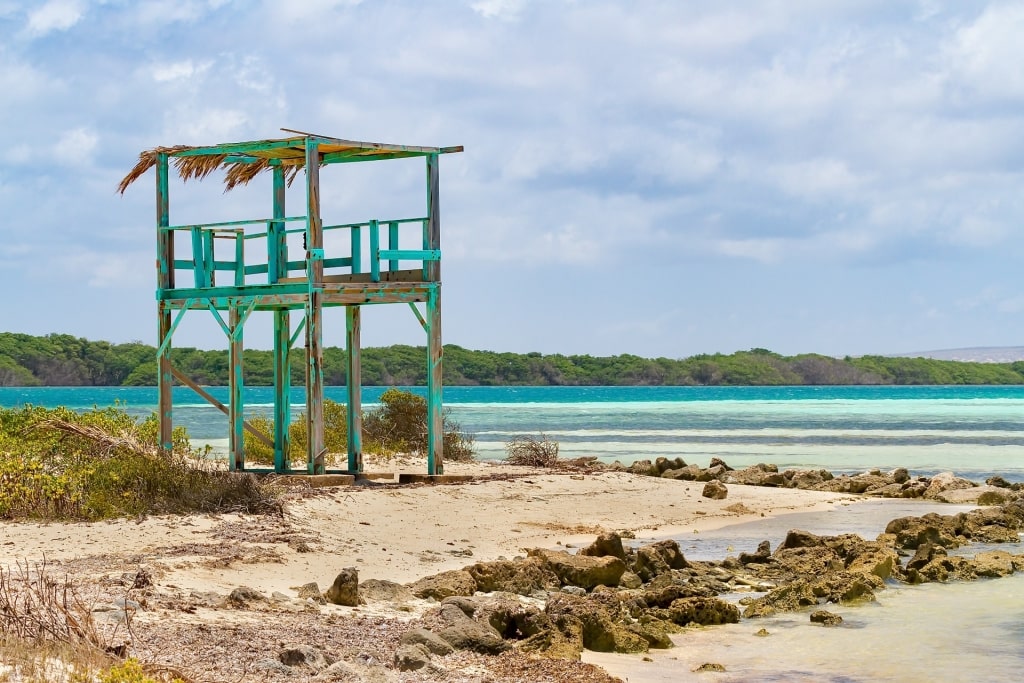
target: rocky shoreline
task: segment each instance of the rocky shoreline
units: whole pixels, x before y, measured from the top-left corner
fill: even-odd
[[[553,657],[578,659],[583,649],[605,652],[635,653],[674,646],[669,636],[693,627],[735,623],[781,612],[808,611],[810,620],[831,627],[842,619],[824,609],[829,604],[854,604],[870,601],[890,582],[913,584],[1003,577],[1024,569],[1024,555],[999,550],[981,552],[973,557],[950,555],[948,551],[970,543],[1017,543],[1024,523],[1024,499],[953,515],[931,514],[893,519],[875,541],[852,534],[825,537],[793,529],[773,552],[766,540],[755,550],[712,562],[688,561],[673,539],[631,548],[617,533],[605,533],[575,554],[535,548],[524,559],[482,563],[424,578],[408,587],[415,596],[441,602],[424,617],[436,625],[431,632],[420,629],[403,634],[396,660],[402,668],[430,667],[431,657],[447,647],[495,654],[511,649]],[[720,596],[751,593],[737,602]]]
[[[912,477],[906,468],[897,468],[887,472],[876,469],[854,475],[844,474],[836,475],[825,469],[808,470],[788,469],[780,472],[776,465],[760,463],[740,470],[734,469],[718,458],[713,458],[707,468],[685,463],[681,458],[670,459],[661,457],[654,461],[640,460],[626,466],[616,462],[605,467],[610,470],[674,480],[797,489],[861,495],[888,498],[919,498],[957,504],[998,505],[1017,498],[1024,489],[1022,483],[1011,483],[998,476],[989,477],[983,485],[957,476],[951,472],[944,472],[931,477]],[[722,493],[722,488],[713,486],[707,490]],[[603,465],[592,463],[596,468]]]
[[[1016,485],[976,484],[947,473],[928,478],[913,477],[904,470],[837,477],[822,471],[780,471],[770,464],[735,470],[719,460],[702,469],[668,460],[634,464],[628,473],[587,460],[568,463],[567,468],[445,486],[339,488],[300,497],[287,517],[155,519],[78,528],[7,526],[19,543],[47,532],[54,542],[35,545],[43,551],[69,534],[97,534],[109,547],[124,542],[118,554],[56,558],[54,567],[99,585],[103,598],[92,614],[122,638],[124,650],[154,665],[212,680],[409,681],[614,681],[606,672],[580,661],[583,651],[641,653],[672,648],[689,629],[752,620],[782,612],[806,613],[808,620],[829,627],[842,621],[828,606],[867,603],[889,584],[956,581],[1005,576],[1024,569],[1024,556],[987,548],[970,558],[955,550],[969,543],[1016,543],[1024,523],[1024,493]],[[874,540],[852,534],[820,535],[793,529],[773,548],[768,540],[713,561],[688,559],[676,540],[639,541],[635,535],[688,533],[707,520],[719,525],[808,508],[831,516],[827,503],[850,505],[868,495],[991,503],[967,512],[898,517]],[[496,535],[505,534],[500,551],[483,544]],[[336,576],[326,591],[309,579]],[[423,577],[422,563],[433,563],[441,570]],[[339,571],[338,558],[364,563]],[[347,509],[346,525],[332,522]],[[390,570],[391,557],[408,558]],[[831,493],[784,492],[800,488]]]

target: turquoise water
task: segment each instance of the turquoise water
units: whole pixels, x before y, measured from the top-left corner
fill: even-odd
[[[1024,480],[1024,386],[834,387],[447,387],[444,403],[465,430],[476,435],[478,458],[502,458],[506,441],[517,435],[543,433],[559,442],[564,457],[595,456],[606,462],[677,456],[702,465],[717,456],[736,466],[770,461],[782,467],[823,467],[837,472],[903,466],[923,475],[950,469],[976,479],[998,474],[1012,480]],[[154,387],[70,387],[66,388],[0,388],[0,406],[31,404],[49,406],[63,405],[80,410],[119,403],[136,415],[147,415],[157,407]],[[186,427],[195,440],[221,448],[226,444],[227,418],[186,387],[174,389],[175,423]],[[273,394],[270,387],[246,388],[246,414],[270,414]],[[364,388],[364,403],[372,405],[384,390],[381,386]],[[345,401],[345,387],[327,387],[327,398]],[[209,387],[209,392],[226,402],[227,387]],[[301,401],[303,388],[295,387],[292,396]],[[303,406],[295,404],[292,409],[297,416]]]

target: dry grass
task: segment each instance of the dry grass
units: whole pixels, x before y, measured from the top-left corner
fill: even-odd
[[[547,439],[543,433],[536,437],[531,435],[518,436],[505,444],[506,455],[506,462],[512,465],[550,468],[558,463],[559,442]]]

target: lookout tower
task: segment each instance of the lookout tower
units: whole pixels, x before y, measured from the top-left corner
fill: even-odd
[[[305,375],[305,415],[308,439],[306,473],[325,474],[323,338],[323,312],[326,307],[344,307],[347,357],[347,469],[338,471],[353,474],[362,472],[361,360],[360,356],[361,306],[383,304],[408,304],[426,333],[428,475],[443,474],[441,297],[439,183],[439,156],[463,151],[463,147],[421,147],[352,141],[293,131],[294,137],[203,146],[158,147],[141,153],[137,164],[119,185],[120,193],[151,168],[156,168],[156,201],[158,345],[157,349],[160,438],[162,447],[170,449],[173,423],[172,386],[175,380],[191,388],[229,416],[229,469],[244,470],[243,430],[274,449],[274,472],[288,472],[291,393],[290,356],[300,334],[304,335]],[[425,161],[426,207],[421,217],[375,217],[359,223],[324,225],[321,215],[321,166],[387,160],[421,156]],[[222,222],[171,224],[169,194],[171,165],[183,180],[201,180],[217,169],[224,170],[226,192],[267,172],[272,176],[271,216]],[[229,352],[229,400],[226,407],[171,363],[172,336],[186,314],[193,311],[211,314],[226,336]],[[273,312],[274,433],[271,438],[245,422],[243,396],[243,329],[252,312]],[[304,176],[305,204],[291,216],[285,209],[286,185]],[[289,249],[288,235],[302,234],[304,250]],[[325,249],[325,233],[331,233],[332,252]],[[302,315],[293,332],[292,312]]]

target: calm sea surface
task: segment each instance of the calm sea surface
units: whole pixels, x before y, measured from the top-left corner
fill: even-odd
[[[1024,387],[446,387],[445,404],[466,431],[476,434],[479,458],[501,458],[505,441],[516,435],[544,433],[560,442],[562,456],[594,455],[605,461],[678,456],[701,465],[717,455],[736,467],[767,461],[783,467],[823,467],[837,472],[903,466],[920,475],[949,469],[977,481],[993,474],[1024,482]],[[1024,574],[1013,577],[944,586],[894,587],[880,593],[878,603],[859,607],[828,607],[845,618],[843,627],[828,629],[810,625],[805,612],[688,632],[677,640],[680,646],[642,661],[638,656],[586,654],[629,681],[829,681],[840,683],[883,681],[1020,681],[1024,665]],[[765,538],[775,547],[788,528],[799,527],[819,533],[855,532],[873,539],[891,518],[935,509],[934,505],[903,501],[875,501],[817,515],[795,515],[678,539],[688,558],[709,560],[755,548]],[[8,407],[27,404],[85,409],[118,403],[142,417],[155,409],[156,393],[154,388],[0,388],[0,405]],[[227,418],[183,387],[175,390],[175,423],[186,426],[195,440],[223,448],[226,444]],[[247,414],[268,414],[273,396],[269,388],[246,389]],[[726,674],[695,674],[692,669],[707,661],[725,664]],[[344,387],[327,388],[327,397],[344,402]],[[363,402],[376,401],[383,389],[366,388]],[[227,389],[215,387],[209,391],[226,402]],[[763,639],[752,634],[763,626],[773,635]]]
[[[501,458],[505,442],[517,435],[542,433],[560,442],[563,457],[594,455],[607,462],[676,456],[703,465],[716,456],[735,466],[771,461],[781,467],[823,467],[837,472],[903,466],[925,475],[948,469],[979,480],[995,473],[1012,480],[1024,480],[1024,387],[861,387],[446,387],[445,404],[464,429],[476,436],[479,458]],[[69,388],[0,388],[0,405],[8,407],[27,404],[85,409],[119,403],[142,417],[156,408],[156,390],[151,387],[73,387]],[[175,388],[175,424],[184,425],[195,440],[223,448],[228,432],[226,417],[185,387]],[[246,388],[246,414],[270,414],[273,393],[269,387]],[[364,390],[364,403],[373,404],[384,389],[370,386]],[[328,387],[327,398],[344,402],[345,387]],[[221,401],[227,401],[227,387],[208,388]],[[303,388],[295,387],[293,397],[301,401]],[[295,404],[293,414],[297,415],[303,407]]]

